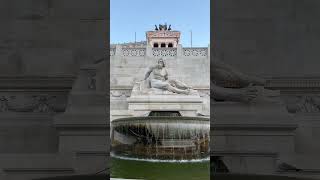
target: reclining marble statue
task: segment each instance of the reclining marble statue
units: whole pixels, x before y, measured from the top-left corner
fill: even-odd
[[[258,94],[259,94],[258,89],[265,85],[265,80],[261,78],[253,76],[250,76],[241,72],[230,66],[216,59],[211,64],[212,75],[210,84],[211,94],[213,94],[213,98],[216,100],[230,101],[243,102],[250,102],[257,98]],[[230,88],[219,86],[216,82],[218,81],[231,81],[236,82],[241,86],[238,88]]]
[[[164,91],[168,91],[174,93],[180,94],[184,94],[188,95],[194,92],[196,90],[193,90],[191,86],[189,86],[184,83],[174,79],[169,79],[168,76],[168,72],[166,68],[165,62],[161,57],[156,65],[149,67],[146,73],[143,81],[149,83],[150,88],[158,89]]]

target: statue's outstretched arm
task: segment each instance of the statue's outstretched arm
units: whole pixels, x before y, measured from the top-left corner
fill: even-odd
[[[218,60],[214,60],[213,66],[213,70],[216,72],[225,72],[226,75],[228,72],[229,76],[230,76],[238,78],[240,80],[247,80],[243,77],[245,77],[245,74],[244,74],[238,70],[227,64]],[[218,75],[223,76],[223,74],[221,73]]]
[[[212,64],[213,65],[212,69],[213,68],[214,75],[217,78],[224,80],[234,80],[239,81],[243,84],[249,85],[251,83],[257,85],[263,85],[265,84],[265,80],[254,76],[250,76],[244,73],[243,73],[229,65],[222,62],[218,60],[214,60]]]
[[[213,83],[210,84],[211,95],[214,99],[221,100],[231,100],[231,101],[235,100],[234,97],[235,99],[234,93],[231,89],[227,88],[220,87],[216,85]]]
[[[245,88],[237,89],[228,88],[220,87],[211,82],[210,86],[211,94],[212,98],[216,100],[230,101],[241,102],[249,102],[256,98],[258,94],[258,90],[253,87],[249,87],[251,86]]]
[[[144,80],[146,80],[150,75],[153,70],[153,67],[149,67],[147,72],[146,72]]]
[[[166,81],[167,79],[168,81],[168,73],[166,69],[166,73],[164,77]]]

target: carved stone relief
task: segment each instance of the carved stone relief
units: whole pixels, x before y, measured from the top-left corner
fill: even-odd
[[[27,112],[48,113],[55,113],[64,112],[67,102],[67,95],[51,95],[47,94],[33,95],[22,95],[17,94],[13,95],[0,95],[0,113],[3,112]]]
[[[33,112],[42,112],[49,113],[54,112],[54,108],[49,102],[49,101],[51,98],[55,98],[55,96],[47,97],[49,96],[37,96],[33,97],[35,98],[35,104],[33,108]]]
[[[287,104],[287,108],[289,112],[294,113],[319,113],[320,111],[320,96],[318,95],[304,95],[300,96],[290,97],[286,99]]]

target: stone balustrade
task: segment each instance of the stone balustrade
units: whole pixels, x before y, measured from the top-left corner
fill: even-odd
[[[155,57],[176,57],[177,55],[177,48],[153,48],[152,51],[152,55]]]
[[[208,48],[204,48],[200,47],[201,48],[183,48],[183,55],[189,57],[204,57],[208,56]]]
[[[130,48],[126,47],[122,47],[121,45],[117,45],[116,47],[111,47],[110,50],[110,56],[115,56],[136,57],[146,57],[144,56],[153,57],[182,57],[186,58],[190,57],[195,58],[199,57],[200,58],[209,57],[210,55],[209,51],[210,47],[188,47],[184,48],[180,46],[176,48],[157,48],[147,47],[143,48],[143,47]]]
[[[122,55],[125,56],[137,56],[137,57],[141,56],[145,56],[146,52],[146,49],[144,48],[123,48],[122,51]]]

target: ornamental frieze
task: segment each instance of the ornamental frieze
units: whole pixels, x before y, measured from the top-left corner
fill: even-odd
[[[320,96],[318,95],[303,95],[299,96],[286,97],[287,108],[290,113],[319,113],[320,111]]]
[[[0,113],[3,112],[26,112],[47,113],[55,113],[64,112],[67,104],[67,95],[51,95],[47,94],[29,95],[21,95],[19,94],[11,95],[5,94],[7,95],[0,95]]]
[[[176,38],[180,37],[180,32],[178,31],[150,31],[146,33],[148,34],[147,35],[148,39],[150,37],[154,38],[155,37],[176,37]]]

